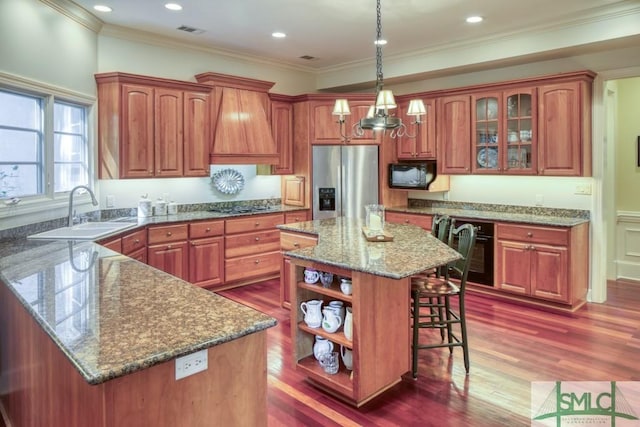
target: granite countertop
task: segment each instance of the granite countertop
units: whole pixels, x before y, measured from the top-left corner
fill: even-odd
[[[388,211],[427,215],[444,214],[457,218],[505,222],[511,222],[541,225],[570,227],[589,222],[589,218],[573,216],[567,216],[551,215],[532,212],[528,213],[497,211],[477,209],[464,209],[437,207],[384,207]]]
[[[0,243],[0,278],[65,354],[89,384],[97,384],[203,349],[224,343],[276,325],[275,319],[260,312],[188,283],[173,276],[112,251],[92,242],[50,241],[17,239]]]
[[[341,217],[337,218],[279,225],[279,229],[309,234],[318,236],[318,245],[291,251],[284,253],[291,257],[363,272],[394,279],[401,279],[444,264],[460,258],[460,254],[421,228],[412,225],[385,223],[385,231],[394,236],[393,242],[368,242],[362,232],[363,221]]]

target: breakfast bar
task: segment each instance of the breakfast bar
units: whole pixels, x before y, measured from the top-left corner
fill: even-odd
[[[403,375],[410,370],[411,358],[410,319],[410,276],[431,268],[440,266],[460,258],[460,254],[418,226],[399,224],[386,224],[385,232],[392,237],[392,241],[370,242],[363,236],[361,219],[337,218],[281,225],[281,239],[295,240],[296,236],[317,237],[317,244],[284,252],[288,264],[289,290],[291,298],[291,325],[293,360],[295,367],[306,374],[309,381],[326,392],[355,406],[360,406],[397,384]],[[341,301],[352,310],[352,336],[345,336],[343,327],[332,333],[320,327],[314,328],[305,323],[301,303],[312,300],[322,300],[326,305],[332,300]],[[333,344],[334,351],[346,349],[352,352],[352,369],[348,369],[342,360],[337,374],[326,373],[314,356],[313,348],[316,337],[325,338]],[[305,282],[305,273],[307,269],[333,274],[333,280],[326,284]],[[351,294],[347,295],[340,289],[340,278],[351,279],[352,287]]]

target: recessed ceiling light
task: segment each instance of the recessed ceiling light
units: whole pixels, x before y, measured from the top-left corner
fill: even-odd
[[[112,8],[108,6],[104,5],[96,5],[92,8],[94,8],[94,10],[101,12],[111,12],[112,10]]]
[[[382,46],[387,44],[387,40],[383,39],[379,39],[381,40],[375,40],[374,43],[375,45],[379,45]]]
[[[173,11],[178,11],[182,10],[182,6],[180,4],[174,3],[167,3],[166,5],[165,3],[165,8],[166,8]]]
[[[466,22],[469,23],[477,23],[482,22],[484,18],[481,16],[471,16],[466,18]]]
[[[282,32],[274,32],[270,35],[275,38],[285,38],[286,36],[286,34]]]

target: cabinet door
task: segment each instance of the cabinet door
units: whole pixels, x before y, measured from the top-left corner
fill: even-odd
[[[122,130],[120,151],[121,173],[121,178],[148,178],[154,175],[154,93],[152,88],[143,86],[124,84],[122,88]]]
[[[147,247],[143,247],[130,253],[127,256],[138,261],[146,264],[147,262]]]
[[[195,177],[209,177],[209,149],[212,138],[210,125],[211,123],[209,94],[193,92],[184,92],[184,98],[183,113],[184,121],[183,125],[184,131],[184,176]]]
[[[470,156],[471,133],[470,116],[470,96],[452,96],[439,99],[438,104],[439,129],[438,136],[438,156],[440,161],[438,163],[439,173],[446,174],[469,174],[471,161]]]
[[[310,116],[311,124],[310,128],[311,144],[342,144],[342,138],[340,134],[340,127],[337,122],[337,117],[332,115],[335,101],[312,101],[310,107]],[[343,130],[347,135],[351,135],[351,128],[346,121]]]
[[[290,273],[291,259],[287,257],[283,257],[281,265],[280,290],[280,303],[283,308],[290,309],[291,302],[290,277]]]
[[[214,238],[199,239],[190,241],[189,256],[189,281],[199,286],[209,286],[223,283],[224,265],[224,237],[216,237]]]
[[[533,175],[537,173],[537,130],[536,126],[537,120],[537,104],[535,88],[521,89],[506,90],[503,94],[504,105],[503,112],[504,120],[502,134],[503,138],[499,142],[502,147],[501,160],[503,171],[509,174]]]
[[[378,144],[379,142],[378,135],[371,130],[366,130],[362,136],[357,136],[353,135],[353,126],[362,118],[366,117],[370,107],[373,103],[373,101],[367,101],[359,100],[355,101],[349,100],[351,114],[347,117],[346,124],[346,129],[347,135],[352,135],[350,142],[352,144]],[[392,115],[398,112],[391,110],[390,112]],[[382,134],[382,132],[378,132],[378,134]],[[335,116],[331,116],[335,119]]]
[[[114,238],[103,241],[97,242],[101,245],[109,249],[119,253],[122,253],[122,239],[119,237],[115,238]]]
[[[531,253],[529,245],[517,242],[497,240],[496,259],[494,270],[496,281],[496,288],[515,293],[526,295],[530,295],[531,283]]]
[[[175,90],[160,88],[155,89],[154,121],[155,126],[155,176],[164,177],[178,177],[183,176],[183,92],[179,90]]]
[[[149,265],[171,274],[184,280],[188,280],[188,256],[187,241],[175,242],[167,244],[148,246],[147,260]]]
[[[432,230],[431,229],[432,223],[432,215],[406,214],[407,213],[391,212],[389,211],[385,213],[385,219],[387,222],[396,223],[416,225],[428,231]]]
[[[305,207],[305,183],[304,177],[293,176],[291,177],[285,177],[283,180],[283,203],[286,205]]]
[[[566,83],[541,86],[538,90],[539,97],[538,114],[539,119],[538,150],[539,174],[544,175],[581,176],[581,143],[582,145],[580,96],[581,82]]]
[[[568,287],[569,285],[567,248],[539,245],[535,245],[530,248],[532,255],[531,294],[533,296],[555,301],[568,302]]]
[[[500,161],[501,153],[499,141],[504,138],[500,134],[501,130],[499,120],[502,113],[502,96],[498,91],[493,93],[481,94],[472,96],[471,101],[472,108],[471,115],[471,123],[472,127],[471,134],[471,144],[472,148],[471,155],[472,172],[476,174],[501,172],[502,167]]]
[[[272,101],[271,108],[271,126],[272,134],[276,144],[279,157],[279,161],[272,169],[275,174],[293,174],[293,106],[290,102],[276,101]]]
[[[405,134],[397,136],[397,158],[401,160],[405,159],[409,160],[416,159],[436,159],[436,137],[435,100],[423,100],[426,111],[426,116],[420,117],[421,123],[420,125],[415,124],[416,116],[410,116],[406,114],[410,100],[399,102],[398,109],[398,114],[406,128]]]

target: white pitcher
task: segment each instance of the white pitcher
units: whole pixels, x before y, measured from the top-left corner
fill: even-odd
[[[350,341],[354,340],[353,339],[353,334],[352,313],[352,307],[347,307],[346,310],[345,318],[344,323],[344,334],[346,339]]]
[[[341,346],[341,352],[340,350],[342,360],[344,365],[348,370],[352,370],[353,368],[353,358],[352,351],[346,347],[345,346]]]
[[[322,327],[326,332],[332,333],[336,332],[342,324],[342,320],[339,315],[336,309],[332,307],[327,307],[322,310],[323,314]]]
[[[320,356],[325,353],[332,352],[334,348],[333,342],[330,341],[320,336],[316,336],[315,341],[313,348],[313,352],[314,356],[317,360],[320,360]]]
[[[312,328],[317,328],[321,326],[323,318],[321,309],[323,301],[321,300],[310,300],[301,303],[300,306],[301,311],[304,313],[304,320],[307,325]]]

